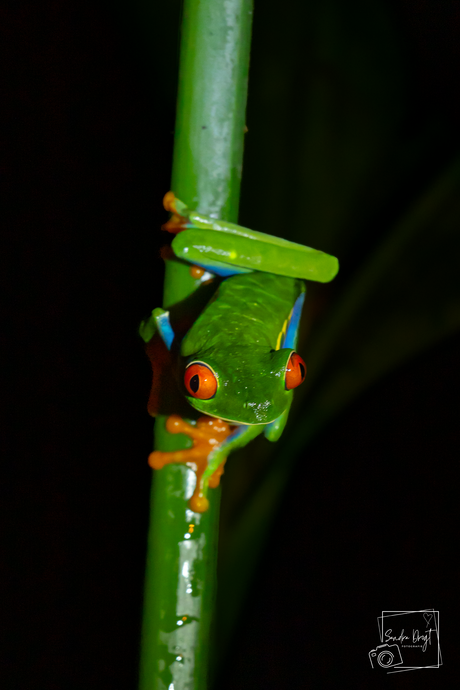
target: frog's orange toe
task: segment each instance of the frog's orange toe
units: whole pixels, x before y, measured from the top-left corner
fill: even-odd
[[[202,513],[207,511],[209,507],[209,500],[201,493],[194,493],[189,501],[189,506],[193,512]]]
[[[170,415],[167,419],[165,425],[168,432],[173,434],[180,433],[185,433],[187,434],[190,430],[191,426],[186,422],[178,415]]]
[[[166,211],[170,212],[172,215],[170,219],[162,227],[162,229],[171,233],[176,234],[186,229],[187,223],[187,219],[176,212],[176,203],[175,205],[176,198],[173,192],[169,190],[165,195],[163,199],[163,205]]]
[[[175,197],[174,192],[170,191],[168,191],[165,195],[163,199],[163,205],[166,211],[171,212],[171,213],[175,212]]]
[[[199,279],[204,275],[205,271],[202,267],[195,265],[191,265],[193,266],[190,266],[189,272],[192,278],[197,279]]]
[[[164,456],[165,454],[159,451],[153,451],[148,457],[148,464],[154,469],[162,469],[166,463]]]

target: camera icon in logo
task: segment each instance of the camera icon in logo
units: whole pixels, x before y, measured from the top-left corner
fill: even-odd
[[[384,669],[388,669],[392,667],[403,663],[403,662],[399,647],[396,643],[392,645],[384,644],[377,647],[369,652],[369,657],[372,668],[380,667]]]

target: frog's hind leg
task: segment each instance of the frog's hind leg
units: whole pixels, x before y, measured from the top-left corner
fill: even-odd
[[[219,276],[225,278],[234,275],[253,272],[251,269],[243,268],[203,257],[199,259],[196,255],[193,259],[193,267],[198,266],[205,271]],[[174,253],[180,258],[188,260],[186,254],[178,251],[173,242]]]
[[[240,272],[258,270],[280,275],[325,282],[329,282],[338,272],[338,259],[323,252],[277,237],[245,228],[236,224],[210,217],[190,209],[170,192],[165,198],[165,208],[173,212],[172,218],[164,227],[177,235],[171,244],[176,255],[192,263],[205,262],[205,267],[219,275],[229,275]],[[231,264],[234,270],[230,273],[220,273],[217,269],[223,264]],[[210,268],[213,261],[214,269]]]
[[[162,229],[176,235],[190,228],[203,228],[214,230],[228,224],[192,212],[172,192],[168,191],[163,200],[164,209],[172,213],[172,215],[168,222],[162,226]],[[224,278],[236,274],[252,272],[252,269],[235,266],[222,261],[211,259],[207,254],[210,248],[200,247],[199,253],[192,259],[188,256],[188,247],[181,248],[181,241],[176,242],[176,237],[171,247],[176,257],[192,263],[191,272],[192,277],[199,279],[208,279],[198,273],[199,269]],[[193,215],[193,220],[188,216]],[[198,271],[194,270],[198,267]]]

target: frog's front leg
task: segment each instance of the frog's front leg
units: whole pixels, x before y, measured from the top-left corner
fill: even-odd
[[[196,486],[189,503],[191,509],[195,512],[205,512],[209,506],[207,495],[208,487],[213,488],[218,487],[227,456],[235,449],[241,447],[261,433],[263,426],[248,426],[244,425],[233,428],[226,422],[220,419],[206,416],[198,418],[196,426],[190,424],[177,415],[171,415],[166,422],[166,430],[170,433],[182,433],[190,437],[194,445],[188,449],[168,452],[154,451],[149,456],[149,465],[155,469],[160,469],[169,464],[185,464],[196,473]]]
[[[195,512],[204,512],[208,509],[209,503],[205,495],[203,475],[208,468],[208,459],[213,449],[221,445],[224,440],[231,434],[231,428],[228,423],[216,418],[205,416],[198,418],[196,426],[187,422],[177,415],[170,415],[166,421],[166,430],[171,434],[182,433],[190,437],[194,445],[190,448],[174,451],[154,451],[149,455],[148,462],[153,469],[160,469],[169,464],[185,464],[196,473],[196,486],[189,503],[191,509]],[[219,484],[226,458],[226,454],[220,461],[211,474],[206,476],[206,489],[209,484],[213,489]]]

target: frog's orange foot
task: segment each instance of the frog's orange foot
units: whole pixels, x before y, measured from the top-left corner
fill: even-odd
[[[176,234],[186,229],[187,225],[187,219],[179,214],[176,209],[174,192],[170,191],[165,194],[163,201],[163,205],[166,211],[173,213],[171,217],[162,227],[162,229],[171,233]]]
[[[209,502],[206,497],[207,487],[214,488],[218,486],[224,469],[225,458],[205,483],[203,475],[208,466],[208,457],[212,450],[222,443],[232,431],[231,426],[222,420],[205,416],[198,419],[196,426],[190,424],[177,415],[171,415],[166,422],[166,428],[169,433],[184,433],[193,440],[193,446],[187,449],[167,452],[155,451],[150,454],[148,461],[151,467],[155,469],[160,469],[166,465],[176,463],[185,464],[195,472],[197,480],[195,489],[189,503],[191,509],[195,512],[205,512],[209,506]]]

